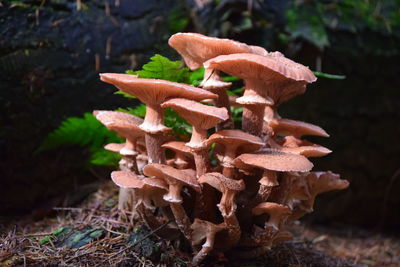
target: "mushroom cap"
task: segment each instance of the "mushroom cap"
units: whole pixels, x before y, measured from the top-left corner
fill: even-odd
[[[245,96],[238,97],[236,100],[237,103],[241,105],[270,105],[268,106],[274,105],[274,100],[269,97],[263,97],[259,95],[243,95]]]
[[[176,33],[170,37],[168,43],[173,48],[182,56],[187,66],[192,70],[200,68],[204,62],[217,56],[238,53],[250,53],[267,54],[268,52],[261,47],[251,46],[235,41],[228,39],[223,39],[205,36],[197,33]]]
[[[282,172],[293,171],[304,172],[308,171],[312,169],[313,165],[306,157],[299,155],[290,153],[286,153],[278,150],[270,149],[264,149],[258,153],[250,154],[243,154],[236,158],[233,163],[236,167],[240,169],[247,170],[254,167],[269,170]]]
[[[306,92],[305,84],[313,82],[317,79],[312,72],[306,67],[287,58],[282,55],[278,56],[274,55],[261,55],[245,53],[237,53],[239,54],[223,55],[210,59],[204,63],[204,67],[208,69],[216,69],[237,77],[243,79],[252,86],[256,83],[258,88],[251,88],[263,96],[272,98],[277,105],[297,95]]]
[[[168,185],[164,180],[157,178],[146,178],[142,179],[142,182],[147,185],[153,187],[161,189],[168,190]]]
[[[270,218],[266,225],[269,225],[278,230],[279,227],[282,221],[282,220],[286,219],[290,214],[291,216],[291,211],[289,207],[277,203],[271,202],[262,202],[252,209],[252,213],[255,215],[260,215],[264,213],[270,214]]]
[[[208,146],[215,142],[224,145],[225,147],[229,146],[242,147],[245,149],[243,153],[257,150],[264,146],[265,144],[260,137],[252,135],[243,131],[234,129],[235,130],[222,130],[215,133],[210,136],[207,140]]]
[[[95,111],[94,113],[97,119],[109,129],[115,132],[121,136],[131,141],[135,141],[138,138],[144,136],[144,131],[138,126],[143,123],[143,119],[127,113],[115,111]]]
[[[186,142],[178,141],[172,141],[165,143],[161,146],[164,148],[169,149],[175,152],[191,155],[191,151],[190,147],[186,146]]]
[[[197,191],[201,190],[200,189],[200,186],[195,177],[183,171],[179,170],[167,165],[155,163],[154,163],[146,165],[143,169],[143,173],[147,176],[153,176],[159,178],[165,179],[167,183],[171,183],[169,181],[180,182],[185,185],[191,186],[193,188]]]
[[[196,128],[204,129],[206,130],[215,126],[219,122],[227,120],[229,117],[227,109],[223,107],[221,108],[206,105],[190,100],[182,98],[174,98],[165,102],[160,106],[163,108],[170,107],[174,109],[177,113],[185,119]]]
[[[347,188],[349,185],[349,181],[340,179],[340,175],[338,174],[333,173],[330,171],[326,171],[328,172],[310,172],[310,173],[307,177],[307,179],[309,186],[310,191],[312,195],[314,195],[322,193],[333,190],[339,190]]]
[[[185,84],[155,79],[151,79],[137,78],[132,75],[126,74],[108,73],[99,74],[102,81],[112,84],[121,90],[136,97],[145,104],[152,105],[158,105],[170,98],[179,97],[200,101],[201,100],[210,98],[213,99],[218,97],[217,95],[205,90]]]
[[[214,238],[215,234],[220,231],[226,229],[226,224],[224,223],[218,224],[214,224],[208,221],[203,220],[196,218],[195,219],[192,225],[191,226],[192,231],[193,229],[192,238],[192,244],[196,245],[202,243],[200,242],[206,238]],[[213,243],[213,240],[206,240],[209,242]],[[202,246],[208,246],[207,242]]]
[[[285,119],[274,119],[269,122],[270,127],[272,127],[275,135],[281,135],[283,136],[292,135],[300,138],[301,136],[308,135],[325,137],[329,137],[329,134],[325,130],[318,126],[313,124],[295,120]]]
[[[144,184],[142,180],[136,175],[132,172],[124,171],[113,171],[111,174],[112,181],[118,186],[122,188],[133,188],[137,189],[138,188],[142,188]]]
[[[220,173],[216,172],[211,172],[213,173],[207,173],[203,175],[199,178],[199,182],[202,183],[206,183],[218,190],[218,191],[223,192],[228,190],[237,192],[241,191],[245,189],[245,185],[243,180],[237,180],[225,177],[225,176]]]
[[[104,148],[105,149],[112,152],[119,153],[121,149],[123,149],[125,145],[125,143],[112,143],[105,145]]]
[[[332,152],[332,151],[325,147],[317,145],[312,145],[310,146],[290,147],[284,147],[280,149],[281,151],[285,152],[292,153],[305,156],[306,157],[321,157],[326,155]]]

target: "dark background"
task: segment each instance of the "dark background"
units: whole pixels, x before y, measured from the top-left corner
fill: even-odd
[[[67,117],[78,116],[96,109],[111,109],[133,105],[126,99],[114,94],[114,88],[99,81],[98,72],[123,72],[128,69],[137,69],[155,53],[177,59],[178,55],[167,45],[168,37],[176,31],[194,31],[215,36],[231,38],[250,44],[263,46],[270,51],[279,50],[289,57],[315,70],[347,76],[345,80],[320,79],[309,87],[306,93],[282,105],[279,113],[285,117],[307,121],[321,126],[332,136],[328,139],[316,138],[312,140],[334,150],[329,156],[314,161],[317,170],[332,170],[351,182],[350,189],[321,195],[316,203],[315,212],[307,217],[311,222],[348,224],[375,229],[392,230],[400,226],[400,63],[400,10],[395,1],[328,1],[254,1],[250,10],[247,1],[209,1],[201,8],[191,1],[153,0],[120,0],[119,7],[114,0],[104,1],[96,0],[84,1],[81,10],[77,10],[76,1],[59,0],[35,1],[0,1],[0,115],[0,215],[6,220],[18,215],[33,214],[38,219],[48,214],[54,205],[73,205],[95,190],[102,177],[107,179],[109,170],[103,167],[88,167],[86,163],[88,151],[78,147],[67,147],[35,154],[34,152],[47,135]]]

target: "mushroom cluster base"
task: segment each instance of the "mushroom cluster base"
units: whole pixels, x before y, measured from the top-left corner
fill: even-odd
[[[277,114],[280,103],[305,92],[307,84],[316,81],[314,74],[306,67],[287,58],[279,52],[268,53],[265,49],[226,39],[221,39],[190,33],[179,33],[171,36],[169,43],[183,58],[188,67],[194,70],[204,65],[206,76],[199,87],[155,79],[143,79],[134,75],[106,73],[100,75],[102,80],[137,98],[149,107],[144,120],[129,114],[111,111],[95,111],[94,115],[107,127],[126,139],[126,143],[105,146],[109,150],[121,154],[120,170],[112,173],[111,177],[115,184],[121,188],[120,209],[127,209],[151,229],[155,230],[166,224],[164,228],[156,232],[161,238],[170,239],[185,238],[191,243],[193,255],[193,264],[197,265],[210,255],[220,253],[233,258],[252,258],[268,252],[268,248],[293,238],[285,226],[312,211],[316,195],[329,191],[348,188],[349,183],[332,172],[311,171],[313,165],[308,158],[323,156],[332,151],[306,140],[302,136],[311,135],[325,137],[329,136],[323,129],[313,124],[282,118]],[[185,142],[178,139],[164,124],[164,109],[168,107],[173,109],[193,126],[192,138]],[[244,95],[228,103],[226,91],[230,90],[231,84],[221,82],[221,72],[235,76],[245,81]],[[242,128],[233,126],[230,108],[230,104],[243,107]],[[200,103],[212,99],[215,106]]]

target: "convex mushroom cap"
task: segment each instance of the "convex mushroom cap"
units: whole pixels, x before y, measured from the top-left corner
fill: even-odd
[[[199,101],[205,99],[212,99],[217,97],[217,95],[205,90],[184,84],[178,83],[155,79],[148,79],[138,78],[132,75],[111,73],[105,73],[100,75],[102,81],[112,84],[121,90],[136,97],[141,101],[147,105],[145,120],[140,126],[145,132],[153,134],[170,130],[163,125],[163,112],[159,106],[163,102],[171,98],[180,97]]]
[[[170,37],[168,43],[173,48],[182,56],[187,66],[192,70],[200,68],[204,62],[219,55],[223,55],[239,53],[244,53],[267,54],[267,52],[263,47],[251,46],[235,41],[228,39],[223,39],[205,36],[197,33],[176,33]]]
[[[192,148],[203,148],[206,146],[203,142],[207,139],[206,132],[207,130],[215,126],[216,124],[229,118],[226,108],[219,108],[202,104],[197,102],[181,98],[176,98],[168,100],[161,105],[163,108],[170,107],[174,110],[191,124],[192,124],[194,129],[191,140],[186,145]]]
[[[236,158],[233,164],[238,168],[244,170],[248,170],[252,168],[259,168],[264,169],[264,173],[263,177],[260,181],[261,184],[268,186],[274,186],[278,185],[278,183],[275,176],[271,176],[269,171],[285,172],[290,171],[306,172],[312,169],[313,165],[306,157],[297,154],[287,153],[280,151],[272,149],[263,149],[262,151],[252,154],[243,154]]]
[[[122,155],[137,155],[136,146],[136,141],[144,136],[144,132],[139,127],[140,124],[143,123],[143,119],[127,113],[114,111],[94,111],[93,113],[97,119],[103,124],[110,130],[115,132],[122,137],[126,138],[125,146],[118,151]],[[118,149],[114,145],[112,149]],[[111,145],[109,148],[111,149]]]
[[[149,164],[144,167],[143,172],[146,176],[153,176],[165,180],[169,186],[168,194],[164,195],[164,200],[175,203],[182,203],[182,198],[180,194],[181,190],[183,186],[188,186],[199,192],[201,188],[194,175],[190,175],[190,173],[185,171],[179,170],[167,165],[154,163],[153,164]]]
[[[272,127],[275,135],[284,136],[289,136],[291,135],[297,138],[300,138],[305,135],[319,136],[324,137],[329,137],[329,134],[325,130],[318,126],[310,123],[295,120],[287,119],[279,118],[281,119],[274,119],[269,122],[270,127]]]
[[[246,84],[246,90],[249,89],[255,92],[249,94],[245,94],[245,96],[249,95],[269,97],[273,100],[275,105],[277,105],[297,95],[305,92],[305,84],[316,81],[314,74],[306,67],[283,56],[267,55],[260,55],[245,53],[238,53],[240,54],[222,55],[209,60],[204,63],[205,68],[210,69],[216,69],[245,80]]]

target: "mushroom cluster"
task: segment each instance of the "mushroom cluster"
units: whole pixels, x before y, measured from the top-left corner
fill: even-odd
[[[213,38],[193,33],[178,33],[170,37],[169,43],[182,57],[187,66],[193,70],[205,66],[205,76],[199,87],[155,79],[146,79],[126,74],[105,73],[100,75],[101,80],[112,85],[144,102],[147,108],[144,120],[128,114],[110,111],[94,111],[95,117],[107,127],[126,139],[125,144],[108,144],[106,149],[122,154],[120,169],[111,174],[112,180],[120,189],[119,208],[131,211],[151,229],[157,229],[168,222],[167,226],[155,233],[164,239],[185,238],[192,244],[194,266],[198,264],[211,254],[221,252],[238,257],[254,257],[261,254],[274,245],[291,239],[291,233],[284,229],[287,224],[312,211],[315,198],[318,194],[328,191],[347,188],[350,183],[331,172],[311,172],[313,165],[308,158],[324,156],[332,151],[302,138],[307,135],[329,137],[323,129],[313,124],[282,118],[278,114],[279,105],[295,96],[305,92],[307,84],[316,81],[314,74],[306,67],[287,58],[279,52],[268,52],[262,48],[226,39]],[[232,87],[231,83],[224,82],[222,78],[223,73],[241,78],[244,83],[244,95],[235,100],[235,104],[243,107],[242,125],[236,130],[230,112],[231,102],[226,91]],[[164,108],[171,108],[194,126],[190,140],[178,140],[164,124]]]

